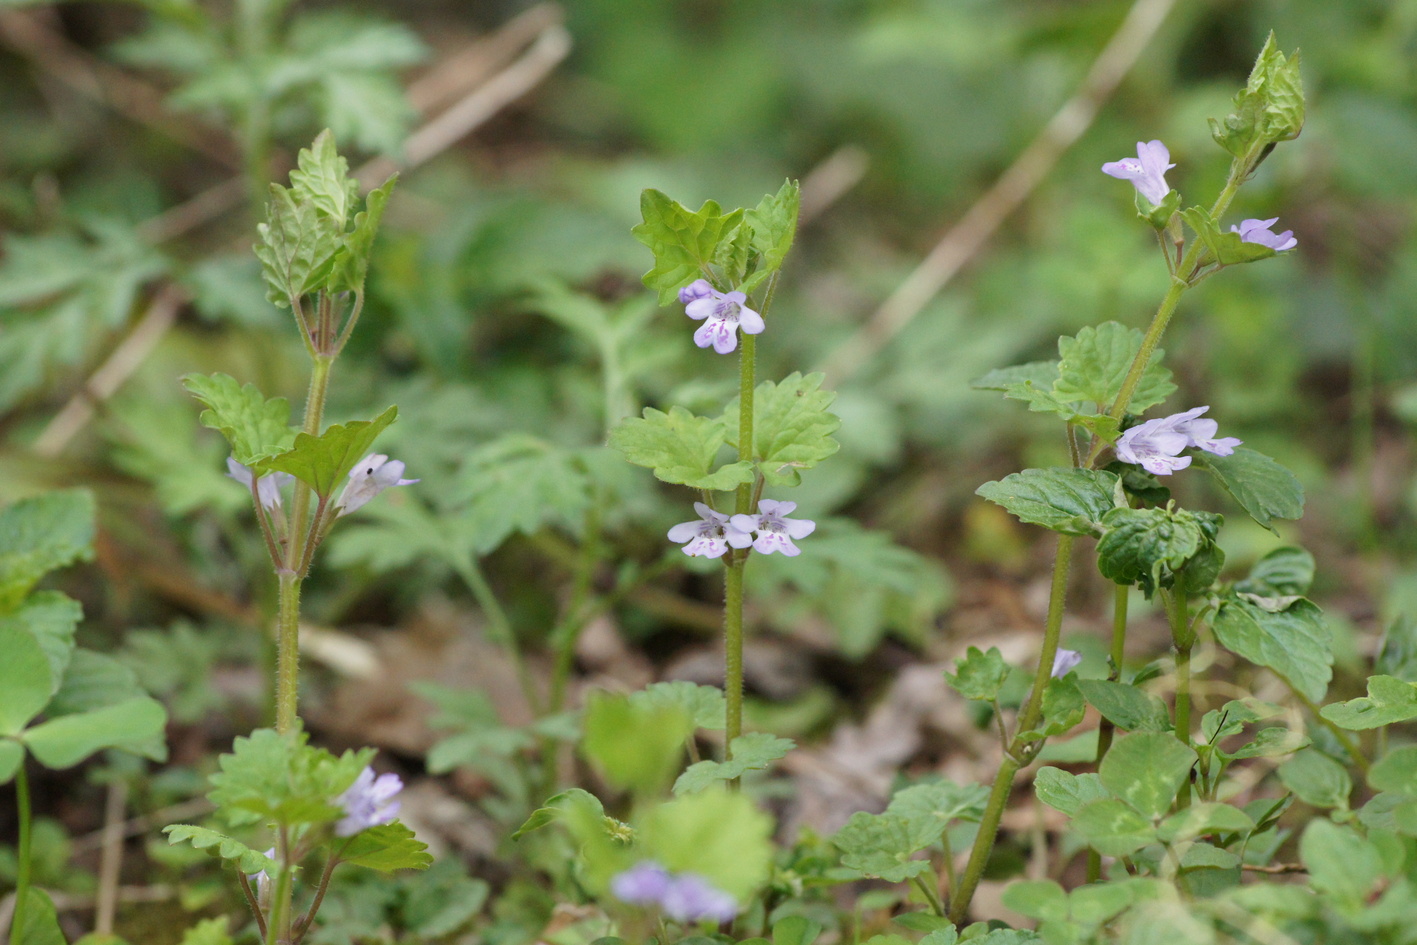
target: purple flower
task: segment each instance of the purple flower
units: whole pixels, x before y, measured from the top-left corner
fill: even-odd
[[[611,892],[619,899],[627,904],[644,906],[660,904],[673,882],[668,872],[660,865],[652,861],[643,861],[630,869],[620,873],[613,877],[610,884]]]
[[[696,502],[693,509],[702,517],[698,520],[679,524],[669,530],[667,537],[672,541],[686,544],[682,550],[686,555],[716,558],[722,556],[730,546],[737,548],[745,548],[752,544],[752,536],[730,524],[730,516],[713,510],[704,503]]]
[[[295,480],[289,473],[278,472],[258,475],[256,488],[260,504],[269,512],[279,508],[281,504],[280,488]],[[236,461],[233,456],[227,459],[228,476],[246,487],[249,493],[251,487],[253,474],[250,468]]]
[[[709,919],[719,924],[732,920],[738,911],[736,901],[731,895],[716,888],[696,874],[684,873],[672,879],[669,886],[660,899],[660,903],[666,915],[680,922],[690,922]]]
[[[755,516],[736,514],[730,520],[731,527],[742,533],[755,532],[757,537],[752,544],[756,551],[765,554],[780,552],[786,556],[796,556],[801,553],[792,540],[801,539],[811,534],[815,529],[815,523],[810,520],[796,520],[785,517],[796,509],[795,502],[764,499],[759,501],[759,514]]]
[[[1082,660],[1081,652],[1060,648],[1056,651],[1051,674],[1051,678],[1060,678],[1066,675],[1078,666]]]
[[[1177,455],[1185,448],[1198,448],[1220,456],[1230,455],[1242,441],[1232,437],[1217,439],[1218,425],[1213,419],[1197,419],[1209,409],[1207,405],[1187,411],[1149,421],[1129,429],[1122,434],[1115,447],[1117,458],[1124,462],[1138,464],[1155,475],[1167,475],[1190,465],[1191,458]]]
[[[1281,252],[1294,248],[1297,244],[1297,239],[1293,237],[1293,230],[1288,230],[1276,235],[1270,228],[1278,221],[1278,217],[1265,220],[1255,219],[1245,219],[1237,226],[1232,224],[1231,232],[1239,234],[1242,241],[1259,244]]]
[[[1215,420],[1208,418],[1200,419],[1200,415],[1208,411],[1208,406],[1202,406],[1169,418],[1173,421],[1173,429],[1187,437],[1187,445],[1216,455],[1227,456],[1233,453],[1236,446],[1241,445],[1242,440],[1232,437],[1215,439],[1219,424]]]
[[[686,314],[693,319],[706,321],[695,331],[694,340],[697,346],[704,348],[712,345],[715,351],[721,354],[731,353],[737,348],[737,329],[741,327],[745,334],[758,334],[764,330],[765,324],[760,314],[746,307],[746,295],[739,291],[722,293],[713,288],[706,280],[700,279],[680,290],[679,298],[686,306]]]
[[[401,779],[395,774],[387,773],[376,777],[373,767],[366,766],[351,786],[336,799],[335,803],[343,809],[345,816],[336,824],[335,835],[342,837],[349,837],[367,828],[392,822],[399,811],[400,802],[393,799],[403,787]]]
[[[730,921],[738,912],[736,900],[729,894],[717,889],[701,876],[691,873],[672,874],[653,861],[644,861],[612,878],[610,888],[615,897],[628,904],[657,907],[669,917],[680,922],[693,922],[708,918],[719,923]]]
[[[403,486],[419,482],[419,479],[401,479],[406,466],[402,461],[390,460],[383,454],[370,454],[362,459],[349,473],[349,480],[335,504],[341,515],[349,514],[361,507],[387,488],[394,486]]]
[[[1138,156],[1104,164],[1102,172],[1119,179],[1130,180],[1138,191],[1154,206],[1159,206],[1171,189],[1164,179],[1165,172],[1176,165],[1169,162],[1169,151],[1161,141],[1137,142]]]

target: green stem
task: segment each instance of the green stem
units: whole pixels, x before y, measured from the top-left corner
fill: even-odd
[[[298,643],[301,579],[294,571],[283,569],[279,572],[277,628],[276,725],[277,732],[284,734],[293,730],[298,722],[298,681],[299,659]]]
[[[1051,677],[1052,664],[1057,652],[1066,597],[1067,580],[1074,540],[1072,536],[1062,535],[1057,548],[1043,645],[1029,698],[1019,718],[1013,743],[1007,749],[995,779],[968,862],[957,889],[951,896],[950,920],[958,924],[964,920],[997,838],[999,826],[1012,789],[1014,777],[1025,763],[1022,759],[1026,746],[1019,736],[1034,729],[1041,718],[1042,696]]]
[[[1114,610],[1109,665],[1108,681],[1119,682],[1124,661],[1130,585],[1114,585]],[[1115,724],[1104,717],[1099,724],[1098,743],[1095,763],[1099,768],[1110,748],[1115,735]],[[1087,883],[1095,883],[1101,878],[1101,855],[1095,850],[1089,849],[1087,863]]]
[[[31,887],[31,849],[32,841],[31,820],[32,816],[30,794],[26,770],[23,760],[16,770],[16,801],[18,821],[16,888],[14,909],[11,920],[10,945],[23,945],[20,937],[25,925],[25,916],[29,891]]]
[[[541,715],[540,699],[523,657],[518,639],[511,622],[471,550],[464,548],[449,556],[449,562],[471,592],[488,621],[494,638],[501,646],[513,668],[525,698],[534,715]]]
[[[1177,651],[1176,664],[1176,704],[1175,733],[1177,738],[1189,747],[1191,743],[1190,718],[1191,713],[1190,660],[1195,638],[1190,626],[1188,604],[1185,593],[1178,589],[1169,593],[1163,592],[1163,596],[1174,645]]]
[[[588,622],[590,610],[588,606],[595,568],[600,556],[601,504],[598,494],[587,511],[585,523],[585,535],[576,565],[571,596],[564,613],[551,635],[554,659],[548,711],[557,713],[564,705],[566,691],[574,662],[575,647],[581,633]]]
[[[734,556],[725,571],[725,689],[726,711],[725,758],[731,760],[731,744],[742,733],[743,675],[743,577],[747,556],[729,552]]]
[[[936,915],[945,917],[946,911],[937,891],[933,887],[931,882],[922,874],[918,874],[912,879]],[[929,874],[933,877],[933,871]]]
[[[265,945],[287,945],[291,940],[293,885],[293,869],[288,861],[290,859],[286,842],[283,836],[278,844],[277,857],[280,864],[272,893],[271,906],[267,921]]]

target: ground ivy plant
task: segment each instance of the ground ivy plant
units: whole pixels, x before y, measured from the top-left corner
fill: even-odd
[[[226,832],[187,824],[167,827],[170,842],[190,844],[232,864],[266,945],[296,945],[311,930],[335,869],[343,863],[383,871],[427,868],[431,862],[424,845],[396,819],[401,781],[393,774],[375,775],[371,749],[335,755],[307,743],[298,715],[300,595],[320,545],[342,517],[356,512],[386,489],[418,482],[404,477],[404,463],[371,451],[376,439],[398,416],[393,405],[374,418],[325,426],[323,416],[333,365],[349,340],[361,313],[370,254],[384,208],[395,182],[392,178],[363,197],[328,131],[300,154],[288,188],[274,183],[256,248],[271,303],[290,311],[312,364],[302,426],[291,426],[289,402],[222,374],[186,376],[183,383],[205,408],[200,422],[221,432],[229,444],[228,475],[249,492],[254,516],[278,583],[273,729],[257,730],[221,758],[209,795]],[[295,909],[295,878],[304,863],[319,863],[313,896],[302,912]],[[263,836],[270,849],[264,852],[232,835]]]

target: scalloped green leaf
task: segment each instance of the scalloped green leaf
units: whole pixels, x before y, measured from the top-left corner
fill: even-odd
[[[193,825],[178,824],[164,827],[162,832],[167,834],[169,844],[188,844],[213,856],[223,860],[234,862],[241,873],[249,875],[264,871],[270,874],[279,868],[275,860],[230,837],[211,829]]]
[[[432,856],[427,853],[427,844],[417,839],[412,830],[400,822],[396,821],[391,823],[368,828],[353,836],[347,846],[342,848],[339,853],[340,862],[383,872],[389,872],[400,869],[426,870],[433,864]]]
[[[758,258],[758,265],[738,289],[749,294],[773,273],[780,269],[793,244],[800,207],[800,187],[796,181],[787,179],[776,194],[765,195],[756,207],[745,212],[744,219],[750,231],[749,245]]]
[[[764,478],[770,485],[793,486],[800,484],[799,470],[810,468],[838,451],[839,443],[831,436],[841,425],[841,420],[827,409],[835,399],[836,393],[819,389],[825,375],[818,373],[805,376],[795,372],[778,382],[765,381],[757,387],[754,397],[753,455]],[[733,398],[720,418],[728,444],[736,446],[739,398]]]
[[[883,879],[889,882],[903,882],[919,875],[930,867],[927,860],[913,858],[914,854],[929,845],[932,839],[921,836],[920,826],[904,816],[856,812],[831,840],[842,852],[841,860],[843,865],[865,876]]]
[[[1266,667],[1277,673],[1316,704],[1322,701],[1332,674],[1333,657],[1330,632],[1318,607],[1303,597],[1280,612],[1270,612],[1250,601],[1232,598],[1223,601],[1212,623],[1216,641],[1223,647],[1255,664]]]
[[[774,762],[786,756],[796,745],[792,740],[765,733],[749,733],[734,739],[730,746],[731,758],[722,762],[707,760],[690,765],[673,784],[673,793],[679,795],[696,793],[718,783],[736,780],[749,770],[764,770]]]
[[[689,714],[697,728],[720,730],[725,728],[725,695],[721,687],[698,684],[684,680],[673,680],[654,683],[630,695],[631,703],[642,703],[660,706],[670,705],[680,707]]]
[[[632,229],[633,236],[653,252],[655,260],[654,267],[643,276],[643,284],[658,291],[660,305],[667,305],[676,300],[678,289],[705,275],[706,268],[715,260],[721,243],[732,239],[745,218],[742,209],[724,214],[719,204],[711,200],[705,202],[698,211],[691,211],[658,190],[646,189],[641,196],[641,211],[643,222]]]
[[[372,421],[355,421],[331,426],[317,437],[303,432],[296,434],[291,449],[260,462],[258,468],[266,472],[277,471],[289,473],[309,486],[321,497],[328,497],[359,461],[369,454],[375,440],[381,432],[396,420],[398,407],[392,405]]]
[[[728,436],[723,419],[697,416],[676,405],[667,413],[648,407],[644,409],[643,418],[628,418],[611,432],[610,445],[623,453],[630,463],[651,468],[659,480],[701,489],[728,490],[754,479],[753,464],[745,460],[713,469],[715,461]]]
[[[1137,584],[1149,599],[1158,587],[1169,587],[1178,571],[1203,550],[1207,541],[1201,522],[1195,515],[1184,510],[1115,508],[1108,512],[1101,521],[1106,531],[1098,543],[1098,567],[1103,575],[1116,583],[1126,585]]]
[[[1058,344],[1060,358],[1057,377],[1051,393],[1063,402],[1089,402],[1108,409],[1120,393],[1126,377],[1142,345],[1143,335],[1140,330],[1109,321],[1096,326],[1084,327],[1073,337],[1060,337]],[[1176,390],[1169,370],[1162,366],[1164,352],[1158,349],[1153,352],[1127,407],[1130,412],[1138,414],[1163,401]]]
[[[975,493],[1003,507],[1025,523],[1036,524],[1064,534],[1081,536],[1097,534],[1104,515],[1117,506],[1117,498],[1120,482],[1116,475],[1104,471],[1062,467],[1051,467],[1040,469],[1028,469],[1010,475],[1001,480],[985,483]]]
[[[233,378],[221,372],[212,375],[188,374],[182,378],[183,385],[206,407],[198,419],[204,426],[220,431],[228,441],[235,461],[251,467],[290,448],[297,432],[289,426],[290,406],[285,398],[268,399],[252,384],[241,385]]]

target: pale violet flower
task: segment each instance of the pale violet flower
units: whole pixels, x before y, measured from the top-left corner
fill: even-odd
[[[294,481],[294,477],[287,473],[277,472],[260,475],[256,481],[257,495],[261,506],[269,512],[281,507],[280,489],[287,484]],[[238,462],[232,457],[227,457],[228,476],[243,485],[250,492],[253,474],[250,468]]]
[[[705,322],[694,333],[694,341],[698,347],[705,348],[712,345],[716,352],[727,355],[737,348],[737,331],[740,327],[745,334],[758,334],[764,330],[765,324],[760,314],[746,307],[746,295],[739,291],[720,293],[707,280],[699,279],[679,291],[679,300],[685,304],[688,317]]]
[[[679,922],[691,922],[707,919],[720,923],[731,921],[738,912],[736,901],[731,895],[716,888],[700,876],[690,873],[685,873],[673,878],[660,901],[665,914]]]
[[[1083,659],[1080,652],[1063,648],[1059,648],[1056,652],[1051,673],[1051,678],[1060,678],[1065,676],[1079,665]]]
[[[670,529],[667,536],[671,541],[684,544],[683,552],[687,555],[714,558],[722,556],[730,546],[743,549],[753,543],[751,535],[734,527],[731,523],[729,515],[716,512],[704,503],[696,502],[693,507],[700,516],[699,520],[679,524]]]
[[[730,895],[716,888],[701,876],[691,873],[672,874],[654,861],[644,861],[612,878],[610,888],[615,897],[628,904],[656,907],[668,917],[680,922],[693,922],[706,919],[719,923],[730,921],[738,912],[736,900]]]
[[[370,827],[387,824],[393,821],[400,809],[400,802],[393,799],[403,788],[402,780],[391,772],[376,777],[373,767],[366,766],[351,786],[336,799],[335,804],[342,808],[345,816],[336,823],[335,834],[342,837],[348,837]]]
[[[1287,230],[1276,235],[1271,228],[1278,221],[1278,217],[1265,220],[1255,219],[1245,219],[1238,225],[1231,225],[1231,232],[1238,234],[1242,241],[1259,244],[1281,252],[1294,248],[1297,244],[1297,239],[1293,237],[1293,230]]]
[[[1155,140],[1148,142],[1137,142],[1138,156],[1104,164],[1101,170],[1110,176],[1131,181],[1136,189],[1154,206],[1159,206],[1171,189],[1164,179],[1165,172],[1176,165],[1169,162],[1169,151],[1161,141]]]
[[[400,460],[389,460],[385,454],[370,454],[357,463],[349,473],[349,480],[335,504],[341,515],[348,514],[363,506],[387,488],[412,484],[421,480],[401,478],[406,465]]]
[[[1215,439],[1219,424],[1210,418],[1199,419],[1208,409],[1207,405],[1149,421],[1129,429],[1122,434],[1115,447],[1116,456],[1123,462],[1137,464],[1155,475],[1166,475],[1191,465],[1191,457],[1178,455],[1186,448],[1196,448],[1221,456],[1230,455],[1242,441],[1233,437]]]
[[[660,865],[652,861],[644,861],[614,876],[611,881],[610,888],[615,897],[628,904],[644,906],[660,904],[672,881],[668,872]]]
[[[816,528],[814,521],[790,519],[786,517],[796,509],[795,502],[764,499],[759,501],[759,515],[733,515],[730,521],[731,527],[742,533],[756,533],[756,538],[752,543],[755,550],[765,554],[780,552],[786,556],[797,556],[802,552],[792,541],[810,535]]]

